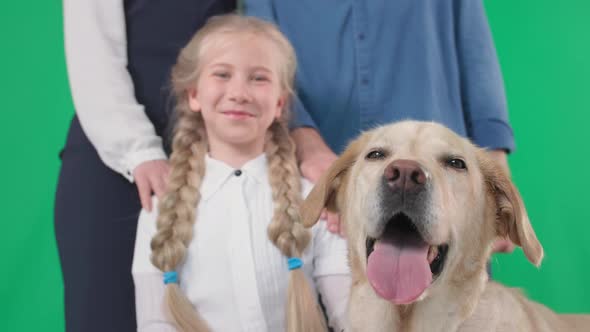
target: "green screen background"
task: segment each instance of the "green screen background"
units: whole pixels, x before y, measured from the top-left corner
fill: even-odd
[[[504,76],[510,111],[518,148],[509,160],[515,181],[519,187],[540,240],[544,245],[546,256],[540,269],[535,268],[527,262],[519,248],[513,255],[496,255],[493,260],[494,277],[508,285],[523,288],[530,297],[560,312],[590,312],[590,288],[588,284],[590,249],[586,242],[590,233],[590,204],[587,191],[590,186],[590,179],[588,175],[590,130],[587,126],[590,119],[590,1],[584,0],[485,0]],[[3,255],[0,276],[0,331],[64,331],[62,283],[53,229],[53,201],[59,164],[58,153],[64,141],[67,127],[74,111],[69,93],[63,48],[61,2],[56,0],[34,1],[3,1],[0,5],[0,110],[2,115],[0,137],[2,155],[0,204],[2,209],[0,251]]]

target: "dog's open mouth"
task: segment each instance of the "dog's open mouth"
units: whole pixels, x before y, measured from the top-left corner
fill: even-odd
[[[390,219],[379,239],[366,238],[367,260],[367,275],[370,282],[377,294],[385,299],[397,304],[407,304],[416,300],[442,271],[448,250],[448,245],[429,245],[423,238],[412,220],[406,214],[400,213]]]

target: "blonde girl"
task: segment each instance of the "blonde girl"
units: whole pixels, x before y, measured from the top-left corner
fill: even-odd
[[[301,227],[299,211],[303,191],[308,192],[311,185],[300,178],[286,122],[286,110],[292,93],[296,62],[294,52],[288,41],[273,25],[254,18],[229,15],[211,18],[181,52],[172,72],[172,84],[176,101],[176,122],[167,193],[153,212],[142,211],[139,221],[133,266],[139,331],[287,331],[292,332],[325,331],[327,325],[318,304],[317,291],[321,294],[330,325],[337,331],[343,330],[350,281],[344,241],[326,230],[324,222],[310,231]]]

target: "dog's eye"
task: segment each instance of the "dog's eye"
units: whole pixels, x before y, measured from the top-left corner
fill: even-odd
[[[366,155],[365,159],[384,159],[386,156],[385,152],[380,150],[375,150],[370,152]]]
[[[456,158],[450,158],[449,160],[448,158],[447,164],[451,167],[455,168],[456,169],[467,169],[467,167],[465,163],[462,159]]]

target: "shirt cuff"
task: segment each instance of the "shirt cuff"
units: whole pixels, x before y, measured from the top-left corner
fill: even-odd
[[[148,149],[137,151],[128,155],[124,162],[125,168],[123,175],[132,183],[134,182],[133,172],[135,168],[144,162],[154,160],[167,160],[167,157],[164,151],[160,148],[152,148]]]
[[[515,149],[515,143],[512,129],[509,124],[502,120],[498,119],[482,119],[473,121],[471,127],[471,138],[473,142],[482,147],[490,149],[504,150],[508,153]]]

